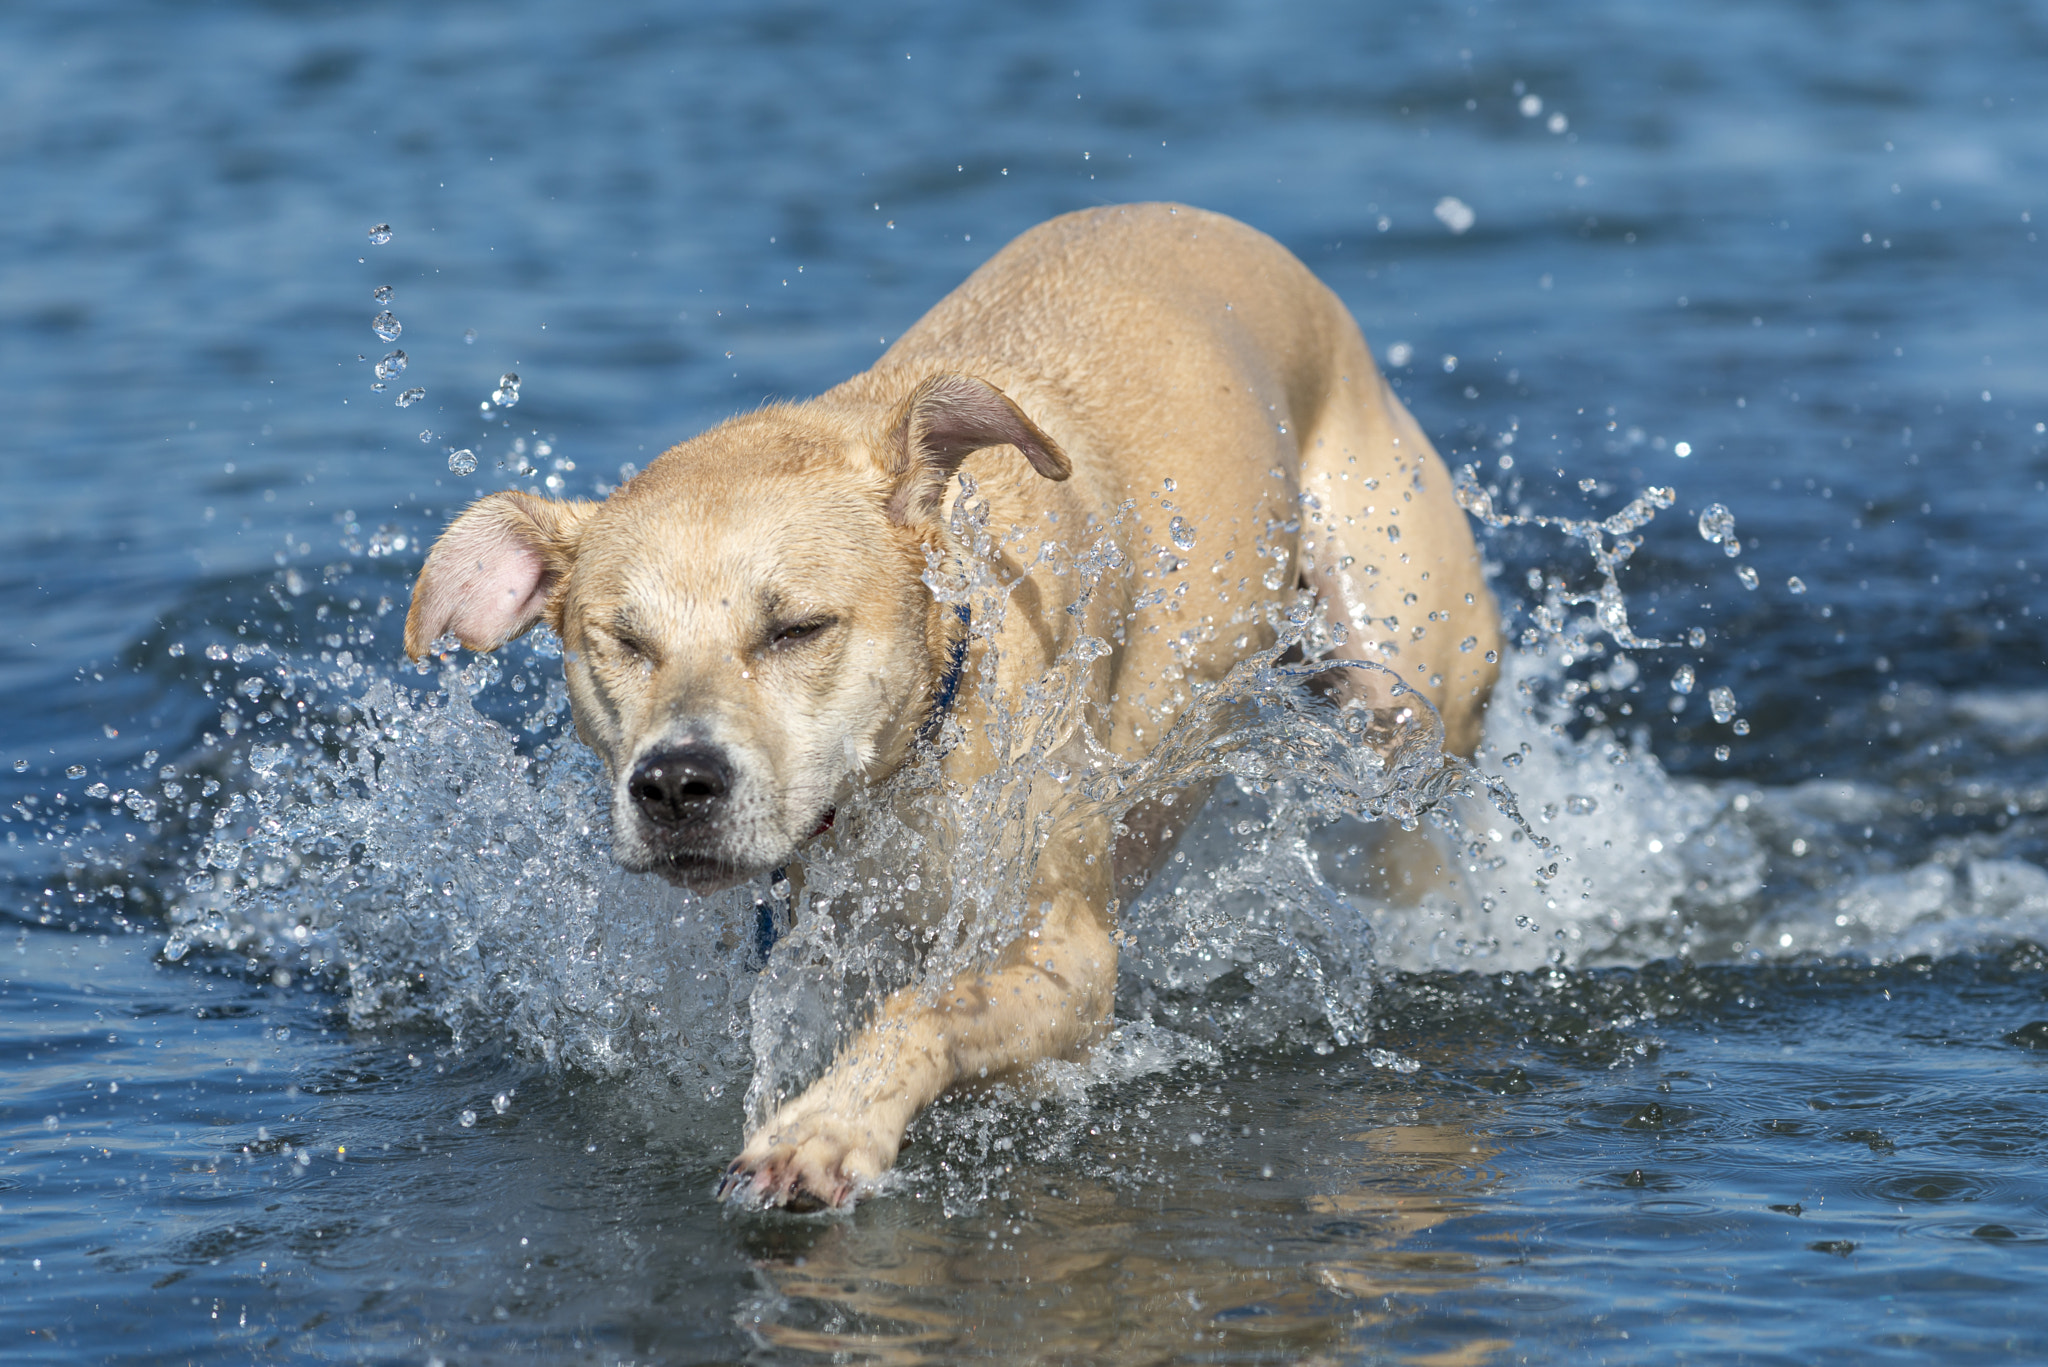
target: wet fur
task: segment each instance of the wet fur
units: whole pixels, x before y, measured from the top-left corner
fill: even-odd
[[[815,399],[743,415],[672,449],[605,502],[558,503],[511,491],[481,499],[455,521],[429,554],[407,623],[406,650],[416,658],[446,634],[486,651],[542,620],[560,632],[577,730],[608,765],[619,861],[705,891],[787,864],[860,786],[892,773],[911,752],[962,627],[922,582],[929,556],[957,556],[946,517],[960,469],[971,473],[999,532],[1019,525],[1076,553],[1107,531],[1119,539],[1126,565],[1077,618],[1027,580],[1000,629],[997,691],[1012,703],[1084,631],[1116,644],[1087,680],[1107,745],[1128,758],[1148,751],[1203,683],[1272,640],[1269,611],[1306,582],[1349,635],[1339,654],[1389,665],[1439,709],[1450,748],[1470,754],[1495,672],[1498,617],[1442,462],[1383,381],[1343,304],[1273,240],[1219,215],[1164,204],[1111,207],[1057,218],[1019,237],[915,325],[869,370]],[[1113,1007],[1118,878],[1143,879],[1178,833],[1158,811],[1134,815],[1122,839],[1100,820],[1039,857],[1026,905],[1050,908],[987,968],[890,998],[819,1079],[748,1138],[728,1184],[769,1202],[845,1204],[892,1165],[908,1122],[949,1087],[1086,1050]],[[635,766],[685,744],[732,757],[729,817],[684,838],[635,808]],[[1108,514],[1128,498],[1142,510],[1167,481],[1197,541],[1186,566],[1160,574],[1169,532],[1156,508],[1111,528]],[[968,738],[943,759],[962,785],[996,762],[974,739],[991,706],[970,667],[956,707]],[[1134,608],[1145,587],[1185,585],[1178,600]]]

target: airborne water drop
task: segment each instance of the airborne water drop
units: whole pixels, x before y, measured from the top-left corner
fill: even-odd
[[[1698,520],[1698,532],[1704,540],[1720,546],[1733,537],[1735,529],[1734,514],[1724,505],[1717,502],[1708,505],[1700,514]]]

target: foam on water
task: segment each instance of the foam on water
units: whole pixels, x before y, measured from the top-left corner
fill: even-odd
[[[1045,1070],[1061,1091],[1243,1045],[1284,1041],[1320,1049],[1371,1040],[1374,985],[1385,972],[1630,965],[1662,957],[1943,954],[2048,931],[2048,872],[1982,835],[1960,838],[1903,867],[1881,866],[1865,833],[1913,798],[1880,786],[1818,783],[1776,790],[1671,777],[1649,750],[1646,732],[1617,733],[1618,699],[1662,698],[1635,657],[1662,644],[1635,634],[1616,575],[1670,491],[1652,490],[1599,523],[1499,513],[1468,471],[1464,494],[1485,522],[1552,526],[1591,552],[1599,581],[1581,592],[1548,573],[1502,675],[1475,764],[1443,758],[1435,716],[1419,704],[1399,718],[1338,707],[1310,681],[1329,665],[1285,653],[1315,643],[1315,618],[1301,602],[1275,623],[1280,637],[1197,700],[1144,759],[1120,761],[1092,733],[1080,679],[1106,645],[1085,635],[1015,709],[997,709],[990,734],[1007,761],[966,788],[945,781],[934,749],[857,799],[792,882],[697,896],[612,866],[597,761],[568,735],[558,645],[546,631],[417,686],[404,669],[266,647],[251,702],[280,694],[309,704],[291,739],[243,742],[246,781],[223,801],[171,908],[167,957],[231,952],[258,970],[332,975],[358,1026],[434,1022],[462,1043],[501,1039],[549,1062],[609,1073],[651,1069],[716,1095],[745,1081],[756,1116],[818,1071],[846,1027],[891,988],[981,963],[1023,925],[1036,855],[1066,822],[1111,817],[1215,785],[1162,874],[1125,910],[1117,1038],[1089,1064]],[[970,490],[955,528],[974,550],[962,575],[936,563],[928,580],[940,599],[968,603],[988,677],[1010,589],[985,569],[999,540]],[[1960,696],[1949,707],[2025,750],[2048,737],[2041,698]],[[953,854],[942,914],[909,921],[918,849],[935,840]],[[1048,546],[1040,563],[1082,600],[1118,563],[1108,540],[1071,558]],[[782,933],[764,965],[763,919]]]

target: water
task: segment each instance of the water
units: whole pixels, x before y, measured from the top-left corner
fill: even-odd
[[[714,1361],[864,1355],[941,1360],[2030,1360],[2042,1355],[2048,990],[2048,664],[2037,607],[2048,409],[2034,357],[2042,15],[2014,5],[1931,31],[1919,7],[1421,7],[1390,16],[1334,6],[832,11],[779,7],[176,9],[111,4],[8,10],[1,369],[11,427],[0,540],[4,883],[0,1352],[21,1360]],[[1424,425],[1506,524],[1488,535],[1516,644],[1479,766],[1512,788],[1526,832],[1476,792],[1430,838],[1477,873],[1418,909],[1378,904],[1362,876],[1386,822],[1322,821],[1317,786],[1221,793],[1133,918],[1118,1041],[1035,1096],[956,1098],[919,1123],[894,1191],[843,1220],[727,1212],[710,1198],[759,1076],[740,999],[764,982],[747,924],[614,874],[545,638],[445,675],[401,668],[397,629],[426,540],[465,498],[503,484],[588,497],[718,417],[849,375],[1002,241],[1053,212],[1144,196],[1193,200],[1273,231],[1343,295]],[[403,307],[413,411],[394,413],[360,307]],[[1256,715],[1292,738],[1315,717]]]

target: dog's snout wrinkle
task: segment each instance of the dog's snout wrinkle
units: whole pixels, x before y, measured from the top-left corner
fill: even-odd
[[[699,743],[655,752],[640,760],[629,781],[629,792],[640,813],[658,826],[675,827],[702,822],[716,812],[731,790],[734,774],[730,761],[719,747]]]

